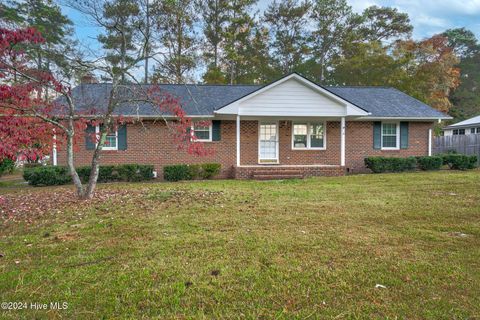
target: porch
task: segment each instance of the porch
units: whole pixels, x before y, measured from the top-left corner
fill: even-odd
[[[345,117],[334,118],[330,117],[291,118],[287,119],[283,118],[259,117],[242,117],[238,116],[235,125],[236,162],[233,174],[236,179],[275,179],[302,178],[314,176],[337,176],[345,174],[345,126],[346,122]]]

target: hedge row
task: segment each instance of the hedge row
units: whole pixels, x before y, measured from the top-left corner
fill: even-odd
[[[411,171],[416,169],[423,170],[439,170],[444,165],[448,165],[449,169],[461,170],[474,169],[477,165],[477,156],[471,156],[459,154],[444,154],[433,156],[411,157],[404,158],[390,157],[368,157],[364,159],[365,166],[375,173],[390,172],[396,172]]]
[[[15,167],[15,161],[9,158],[5,158],[1,160],[0,161],[0,176],[1,176],[6,173],[12,173]]]
[[[178,181],[182,180],[205,179],[210,179],[216,175],[220,173],[221,165],[217,163],[208,163],[204,164],[185,165],[183,164],[166,166],[163,168],[164,176],[165,181]]]
[[[153,165],[125,164],[126,165],[108,166],[100,166],[99,173],[98,182],[132,181],[145,181],[153,178]],[[25,168],[23,175],[24,179],[31,185],[36,186],[41,186],[62,185],[71,183],[71,178],[67,167],[57,166],[42,166],[44,167]],[[91,167],[77,167],[77,172],[82,182],[84,183],[88,182],[89,176],[91,171]]]

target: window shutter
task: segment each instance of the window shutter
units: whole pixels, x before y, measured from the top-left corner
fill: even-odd
[[[400,148],[402,149],[406,149],[408,148],[409,130],[409,123],[407,122],[400,122]]]
[[[381,149],[381,122],[374,122],[373,125],[373,148],[376,149]]]
[[[119,126],[117,130],[118,142],[118,150],[126,150],[127,148],[127,125],[125,124],[120,126]]]
[[[95,133],[95,126],[88,124],[87,123],[87,127],[85,131],[85,145],[87,150],[94,150],[95,148],[95,142],[92,140],[94,139],[93,136]]]
[[[221,139],[221,121],[219,120],[213,120],[212,123],[212,141],[220,141]]]

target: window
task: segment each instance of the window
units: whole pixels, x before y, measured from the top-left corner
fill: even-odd
[[[465,129],[453,129],[453,135],[465,135]]]
[[[471,128],[470,132],[471,134],[475,134],[476,132],[476,128]]]
[[[382,128],[381,143],[382,149],[393,149],[391,150],[399,149],[399,124],[397,123],[382,123]]]
[[[292,148],[294,149],[325,149],[325,123],[293,123]]]
[[[205,124],[203,123],[196,124],[194,123],[192,127],[192,132],[194,137],[195,136],[197,141],[212,141],[212,126],[210,125],[205,126]]]
[[[116,129],[115,132],[111,132],[107,134],[104,146],[103,145],[103,150],[118,150],[118,132]],[[96,131],[97,135],[98,135],[100,131],[100,127],[98,126],[96,126]]]

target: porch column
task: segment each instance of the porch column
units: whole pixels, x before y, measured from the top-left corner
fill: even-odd
[[[432,154],[432,131],[431,127],[428,131],[428,156],[431,156]]]
[[[53,136],[53,140],[52,157],[52,162],[53,166],[57,166],[57,153],[56,138],[55,129],[53,129],[54,134]]]
[[[239,166],[240,166],[240,115],[237,115],[236,120],[236,165]]]
[[[346,127],[345,121],[345,117],[341,117],[341,122],[340,126],[341,134],[341,166],[345,166],[345,136],[346,130],[345,125]]]

